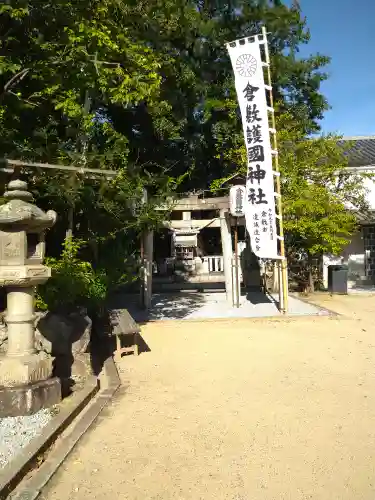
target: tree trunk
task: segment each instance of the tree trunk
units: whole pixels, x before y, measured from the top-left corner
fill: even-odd
[[[310,255],[308,255],[308,293],[313,293],[315,290],[314,278],[313,271],[313,257]]]

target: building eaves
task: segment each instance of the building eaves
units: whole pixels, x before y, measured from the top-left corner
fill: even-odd
[[[348,157],[349,167],[358,167],[375,166],[375,136],[350,136],[348,137],[343,137],[339,142],[339,144],[344,144],[347,142],[353,142],[353,146],[347,151],[345,153]]]

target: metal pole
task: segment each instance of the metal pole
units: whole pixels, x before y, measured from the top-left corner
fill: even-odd
[[[235,264],[235,275],[236,295],[236,307],[239,308],[240,306],[240,290],[238,260],[238,220],[236,216],[235,221],[236,219],[234,236]]]
[[[142,309],[145,309],[145,269],[144,248],[144,231],[142,231],[140,239],[140,254],[141,266],[141,270],[140,295],[140,304]]]
[[[234,293],[235,283],[234,272],[233,274],[234,268],[233,257],[232,257],[231,261],[232,263],[231,268],[231,272],[232,290],[232,304],[233,308],[235,304],[235,298]]]
[[[267,66],[267,76],[269,89],[270,105],[272,109],[271,116],[273,143],[272,145],[275,152],[274,159],[274,163],[276,174],[277,211],[279,223],[280,252],[281,260],[280,265],[281,267],[280,272],[282,284],[279,280],[280,310],[284,315],[288,310],[288,288],[287,265],[285,250],[284,232],[282,214],[281,185],[279,171],[279,163],[277,146],[276,125],[274,110],[274,103],[272,89],[272,83],[270,65],[270,59],[266,28],[263,25],[262,29],[262,33],[265,50],[265,54]]]
[[[141,268],[141,275],[140,298],[140,304],[142,309],[146,309],[146,299],[145,295],[146,291],[146,287],[145,285],[147,270],[146,272],[145,251],[145,245],[146,231],[142,230],[140,238],[140,246]],[[144,206],[147,202],[147,194],[148,196],[147,190],[143,187],[142,199],[142,203]]]
[[[221,238],[224,269],[226,298],[227,302],[232,304],[232,306],[234,305],[233,300],[233,290],[234,286],[233,271],[233,258],[232,241],[230,228],[229,215],[226,209],[220,209],[220,222]]]

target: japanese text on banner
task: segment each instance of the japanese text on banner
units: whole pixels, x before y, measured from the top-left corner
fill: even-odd
[[[273,167],[266,95],[259,40],[255,37],[254,41],[245,40],[244,43],[234,42],[227,46],[235,76],[235,85],[242,118],[244,137],[247,150],[248,167],[247,172],[245,214],[247,229],[250,235],[253,252],[260,258],[278,258]]]

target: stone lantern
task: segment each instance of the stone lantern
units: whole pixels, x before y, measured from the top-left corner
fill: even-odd
[[[36,285],[46,282],[51,275],[51,269],[43,265],[45,250],[44,232],[55,224],[57,214],[53,211],[44,212],[32,203],[32,195],[27,190],[27,184],[19,180],[12,180],[3,196],[9,201],[0,207],[0,286],[6,287],[7,297],[7,310],[5,320],[7,325],[8,347],[5,356],[0,359],[0,417],[31,414],[43,408],[57,403],[61,398],[61,389],[59,379],[51,378],[53,358],[42,352],[36,352],[35,341],[34,291]]]

